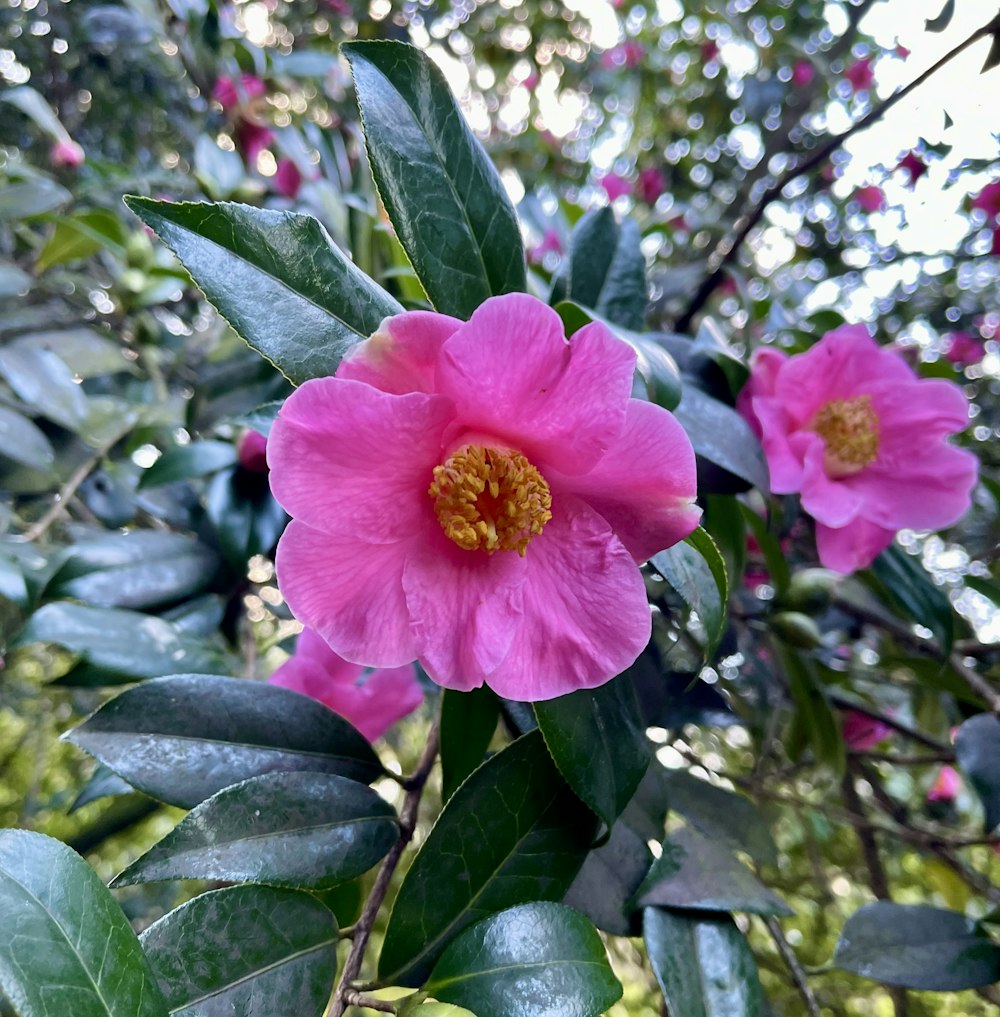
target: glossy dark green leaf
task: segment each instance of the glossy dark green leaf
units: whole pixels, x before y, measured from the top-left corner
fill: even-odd
[[[434,998],[470,1009],[480,1017],[597,1017],[621,997],[622,987],[609,965],[603,943],[594,927],[579,912],[558,903],[536,902],[513,907],[475,923],[455,938],[438,960],[424,989]]]
[[[934,584],[918,559],[908,554],[900,547],[893,545],[877,557],[872,566],[872,571],[888,593],[890,600],[912,620],[929,629],[947,653],[951,650],[953,639],[953,609],[945,592]]]
[[[104,764],[99,764],[94,773],[75,798],[68,811],[72,813],[86,805],[101,798],[112,797],[133,793],[134,789],[125,781]]]
[[[818,761],[828,766],[837,774],[843,774],[846,763],[846,752],[839,721],[835,715],[824,686],[818,675],[813,660],[800,650],[775,640],[772,645],[786,679],[791,698],[795,707],[797,722],[803,726],[806,737]]]
[[[444,690],[441,711],[440,734],[440,752],[442,776],[442,797],[446,802],[459,786],[482,762],[494,734],[500,713],[500,700],[487,686],[467,692],[460,692],[448,689]]]
[[[670,1014],[687,1017],[764,1017],[769,1011],[761,986],[756,963],[744,937],[729,916],[651,908],[643,911],[643,933],[648,957]]]
[[[189,668],[202,673],[225,673],[237,665],[227,653],[200,639],[185,636],[166,620],[137,612],[93,607],[62,601],[47,604],[34,613],[18,637],[19,645],[42,642],[60,645],[80,657],[82,661],[59,682],[63,684],[88,685],[110,685],[169,674]]]
[[[15,348],[27,348],[48,350],[59,357],[76,376],[87,378],[110,374],[136,371],[133,363],[126,358],[123,345],[92,329],[80,327],[74,328],[30,332],[19,335],[10,345]]]
[[[116,877],[111,886],[169,879],[206,879],[233,882],[258,882],[284,887],[325,889],[365,873],[385,855],[399,836],[394,809],[368,786],[336,775],[306,772],[269,773],[225,788],[195,807],[170,833]]]
[[[517,216],[499,176],[456,103],[440,71],[425,53],[404,43],[380,42],[351,42],[341,46],[353,71],[371,169],[381,198],[398,237],[435,309],[465,319],[489,296],[526,289],[524,256]]]
[[[140,939],[173,1017],[247,1014],[322,1015],[334,985],[337,965],[336,948],[339,932],[332,912],[311,895],[293,890],[255,885],[224,888],[193,898],[145,929]]]
[[[36,413],[70,430],[77,431],[88,416],[87,399],[82,389],[74,380],[72,372],[58,356],[48,350],[8,346],[0,349],[0,373],[17,395]]]
[[[791,910],[721,843],[702,834],[689,825],[672,832],[662,843],[662,854],[655,862],[636,894],[637,903],[643,907],[655,906],[715,911],[744,911],[761,914],[791,914]]]
[[[764,492],[769,492],[770,484],[766,461],[760,443],[741,416],[731,407],[705,393],[694,384],[686,383],[683,387],[681,401],[673,412],[687,433],[696,454],[744,480]]]
[[[1000,823],[1000,722],[995,715],[983,713],[970,718],[960,726],[955,738],[955,750],[958,763],[982,801],[985,815],[985,829],[988,834]]]
[[[451,939],[477,919],[521,902],[562,899],[586,855],[596,828],[596,818],[571,792],[550,758],[539,731],[525,735],[481,765],[448,801],[407,872],[390,916],[379,963],[379,978],[391,984],[419,986]]]
[[[0,405],[0,455],[35,470],[47,472],[52,468],[55,462],[55,453],[48,438],[29,418],[14,410]]]
[[[623,675],[595,689],[577,691],[555,699],[534,704],[535,715],[547,746],[561,773],[575,793],[610,827],[625,808],[641,781],[652,755],[635,692],[628,677]]]
[[[834,958],[836,966],[882,983],[932,991],[958,991],[1000,981],[1000,949],[973,920],[958,912],[925,905],[903,905],[879,900],[861,908],[848,919],[841,933]]]
[[[175,446],[166,450],[140,477],[138,488],[147,488],[206,475],[233,465],[238,460],[235,446],[228,442],[205,440],[181,446]]]
[[[309,216],[230,203],[171,203],[130,196],[126,203],[171,248],[212,303],[244,339],[295,383],[314,377],[332,375],[345,352],[377,329],[382,319],[403,309],[338,250],[320,223]]]
[[[201,591],[216,577],[220,563],[215,551],[194,539],[180,534],[152,531],[137,531],[129,533],[115,533],[77,543],[71,546],[61,567],[46,590],[48,596],[76,598],[98,606],[146,609],[177,601]]]
[[[157,987],[156,980],[129,922],[108,890],[87,863],[64,844],[39,834],[20,830],[0,830],[0,913],[3,917],[3,933],[0,937],[0,993],[8,998],[20,1017],[166,1017],[167,1006]]]
[[[192,674],[147,681],[118,695],[64,737],[88,751],[138,789],[159,800],[189,808],[227,786],[260,774],[289,771],[315,771],[369,783],[383,771],[368,741],[345,720],[317,701],[278,686],[247,680]]]
[[[747,505],[741,505],[744,518],[764,556],[770,577],[777,592],[782,593],[787,589],[791,578],[789,567],[777,539],[770,530],[766,521],[762,518]]]
[[[218,472],[209,482],[205,500],[206,512],[214,527],[221,549],[234,568],[241,572],[245,571],[247,560],[255,554],[270,554],[287,523],[287,515],[271,494],[266,475],[236,468]]]
[[[763,816],[748,798],[694,777],[686,770],[673,770],[665,772],[666,793],[671,809],[681,815],[711,840],[724,842],[730,849],[744,851],[760,863],[774,864],[777,860],[776,846]]]
[[[11,263],[0,260],[0,299],[24,295],[30,290],[33,280],[30,275]]]

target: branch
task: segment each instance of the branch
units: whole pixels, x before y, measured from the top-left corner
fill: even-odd
[[[45,534],[50,527],[66,510],[71,500],[80,486],[108,452],[108,447],[103,447],[82,463],[66,482],[56,496],[56,500],[44,514],[24,532],[20,539],[25,542],[32,542]]]
[[[822,164],[851,137],[879,120],[886,112],[911,93],[941,68],[981,39],[1000,31],[1000,12],[907,85],[876,106],[844,132],[830,138],[810,155],[788,169],[766,190],[753,208],[738,219],[729,235],[721,240],[708,258],[707,267],[708,274],[675,324],[674,329],[678,332],[687,332],[695,315],[700,311],[721,281],[724,268],[734,260],[745,240],[761,219],[768,205],[777,198],[791,181]]]
[[[793,980],[804,1002],[808,1017],[821,1017],[821,1011],[804,971],[794,951],[784,936],[780,923],[775,916],[767,916],[764,921],[782,958],[792,974]]]
[[[389,1001],[366,995],[353,990],[348,990],[345,994],[345,1000],[348,1005],[369,1009],[385,1013],[395,1014],[397,1011],[396,1005]]]
[[[356,992],[352,983],[358,977],[374,924],[402,855],[414,833],[422,791],[436,759],[438,750],[440,711],[429,731],[427,744],[414,774],[407,782],[407,789],[400,815],[400,835],[382,864],[372,890],[366,901],[361,915],[355,925],[352,946],[328,1012],[328,1017],[342,1017],[347,1007],[353,1003]],[[371,1002],[384,1002],[365,998],[369,1000],[362,1005],[371,1007]]]

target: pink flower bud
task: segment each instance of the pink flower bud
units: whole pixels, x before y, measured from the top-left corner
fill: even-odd
[[[606,192],[610,200],[614,201],[618,198],[631,192],[631,184],[623,177],[615,173],[608,173],[599,179],[598,183]]]
[[[277,193],[290,199],[296,198],[303,181],[303,177],[294,161],[289,159],[282,159],[278,161],[276,171],[273,179],[274,189]]]
[[[854,93],[870,89],[874,83],[874,75],[872,67],[873,57],[864,57],[849,65],[844,73],[844,77],[850,84]]]
[[[638,174],[638,192],[643,201],[649,205],[653,205],[666,189],[666,179],[662,171],[656,167],[647,167]]]
[[[243,74],[238,81],[230,75],[222,76],[218,78],[213,89],[212,96],[227,112],[248,101],[263,96],[266,92],[266,86],[263,80],[251,74]]]
[[[957,771],[950,764],[941,767],[933,784],[927,793],[927,801],[949,803],[954,801],[961,788],[961,779]]]
[[[268,468],[266,456],[267,438],[255,430],[247,430],[241,439],[238,451],[238,459],[241,466],[246,470],[257,473],[268,473]]]
[[[798,61],[793,65],[791,77],[792,84],[798,87],[808,86],[814,79],[816,71],[813,65],[810,61],[802,59]]]
[[[82,147],[72,139],[67,138],[55,142],[50,151],[50,161],[53,167],[76,169],[83,165],[85,158],[85,153]]]

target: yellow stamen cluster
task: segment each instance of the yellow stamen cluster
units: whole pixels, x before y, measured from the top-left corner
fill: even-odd
[[[823,439],[825,447],[824,463],[828,476],[841,477],[857,473],[876,459],[879,447],[879,422],[869,395],[860,395],[852,398],[832,401],[826,404],[814,418],[811,429]]]
[[[523,558],[529,541],[541,532],[551,517],[551,494],[547,483],[535,467],[521,454],[513,451],[476,445],[467,445],[457,450],[433,470],[433,480],[428,490],[443,531],[458,546],[467,550],[484,550],[491,554],[499,550],[516,550]]]

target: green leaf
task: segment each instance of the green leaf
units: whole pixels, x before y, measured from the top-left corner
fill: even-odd
[[[31,420],[14,410],[0,405],[0,455],[36,470],[47,472],[51,469],[55,461],[55,454],[49,439]]]
[[[266,476],[252,473],[235,468],[217,473],[209,483],[205,498],[206,514],[213,525],[222,551],[230,562],[240,573],[244,572],[249,558],[256,554],[270,554],[287,523],[287,517],[283,509],[271,495]]]
[[[985,815],[985,829],[988,834],[1000,823],[1000,722],[995,715],[985,713],[969,718],[960,726],[955,737],[955,749],[957,761],[983,803]]]
[[[440,71],[424,52],[399,42],[349,42],[341,47],[352,67],[370,163],[375,182],[393,227],[436,311],[465,319],[488,297],[526,289],[524,255],[516,213],[496,170],[461,113]]]
[[[984,73],[992,69],[1000,64],[1000,32],[993,33],[991,46],[980,72]]]
[[[20,830],[0,830],[0,912],[3,916],[3,934],[0,938],[0,993],[8,998],[20,1017],[166,1017],[167,1007],[133,930],[117,903],[89,865],[64,844],[39,834]]]
[[[110,685],[175,673],[179,667],[189,667],[203,673],[223,673],[235,667],[235,661],[226,653],[197,638],[185,636],[164,619],[131,611],[101,608],[60,601],[47,604],[32,615],[18,637],[18,646],[38,642],[60,645],[80,657],[82,662],[59,680],[60,684],[87,685]]]
[[[52,107],[40,92],[27,84],[18,87],[6,89],[0,96],[0,101],[7,102],[19,109],[33,120],[37,126],[56,142],[68,139],[67,132]]]
[[[218,574],[219,560],[215,552],[195,539],[179,534],[150,531],[137,531],[129,533],[116,533],[77,543],[70,547],[65,560],[46,590],[48,596],[76,598],[98,606],[144,609],[180,600],[204,589]]]
[[[761,446],[744,419],[731,407],[705,393],[690,381],[683,386],[681,401],[673,411],[687,433],[696,454],[733,474],[766,493],[770,490],[769,474]]]
[[[818,761],[831,767],[836,774],[843,774],[846,764],[846,752],[839,722],[830,703],[826,690],[819,677],[811,659],[801,651],[774,640],[772,644],[786,678],[789,690],[796,712],[796,720],[803,725],[809,742]]]
[[[954,14],[955,6],[955,0],[947,0],[939,14],[935,18],[925,20],[925,30],[931,32],[939,33],[945,31],[950,23]]]
[[[669,1012],[687,1017],[764,1017],[769,1011],[760,983],[756,963],[745,939],[730,917],[648,908],[643,913],[643,934],[649,959]]]
[[[402,308],[339,251],[319,222],[308,216],[229,203],[171,203],[131,196],[125,202],[176,254],[203,292],[247,343],[263,355],[294,383],[334,373],[346,350],[376,331],[384,317],[400,313]]]
[[[619,225],[610,206],[586,212],[571,233],[569,251],[553,284],[550,303],[555,304],[569,299],[590,308],[610,322],[632,330],[639,330],[643,327],[648,297],[645,276],[645,261],[640,248],[641,237],[637,224],[627,219]]]
[[[893,545],[876,557],[871,570],[887,592],[891,602],[912,620],[930,630],[944,649],[945,654],[950,653],[953,642],[953,609],[945,592],[934,584],[917,558],[908,554],[900,547]]]
[[[700,527],[683,541],[653,556],[649,561],[692,610],[698,614],[707,636],[705,651],[706,659],[711,659],[725,631],[727,620],[728,580],[723,559],[713,539]]]
[[[768,571],[777,592],[782,593],[788,588],[791,576],[788,564],[778,541],[768,528],[767,522],[748,506],[741,504],[743,516],[755,538],[764,556]]]
[[[140,941],[174,1017],[195,1017],[200,1014],[322,1014],[332,991],[336,974],[338,929],[332,912],[308,893],[264,886],[248,885],[217,890],[194,898],[160,919],[142,933]]]
[[[482,762],[494,734],[500,713],[500,699],[485,685],[468,693],[447,689],[443,693],[440,729],[440,751],[442,775],[442,800],[447,801],[459,786]]]
[[[37,177],[33,179],[0,187],[0,221],[12,221],[31,218],[52,211],[73,199],[69,191],[46,177]]]
[[[444,951],[424,988],[434,998],[466,1008],[484,1017],[597,1017],[621,997],[622,987],[609,965],[603,943],[594,927],[579,913],[560,904],[539,902],[513,907],[485,919],[464,930]]]
[[[33,281],[31,276],[12,263],[0,260],[0,299],[25,295],[31,288]]]
[[[925,905],[902,905],[879,900],[861,908],[847,920],[837,945],[834,960],[836,966],[882,983],[929,991],[958,991],[990,984],[1000,980],[1000,949],[974,921],[957,912]]]
[[[274,772],[303,771],[332,774],[368,783],[383,771],[368,741],[341,717],[316,700],[281,687],[255,681],[191,674],[152,680],[125,691],[64,736],[108,766],[136,788],[162,801],[189,809],[225,787],[251,777]]]
[[[676,830],[662,843],[662,854],[655,862],[636,894],[637,903],[643,907],[658,906],[714,911],[744,911],[760,914],[791,914],[790,909],[723,845],[688,826]]]
[[[595,818],[568,788],[548,754],[540,732],[534,730],[489,759],[468,778],[446,804],[405,876],[389,920],[379,962],[379,979],[391,984],[419,986],[449,941],[477,919],[521,902],[562,899],[587,853],[597,824]]]
[[[0,373],[20,399],[40,415],[70,430],[76,431],[87,417],[87,399],[82,389],[74,380],[72,372],[60,358],[49,350],[11,346],[0,348]]]
[[[72,216],[57,219],[53,231],[38,255],[35,266],[36,273],[41,273],[52,267],[88,257],[103,249],[111,249],[120,255],[124,254],[123,232],[116,216],[108,211],[99,209],[78,213]]]
[[[133,792],[133,788],[109,768],[102,764],[98,764],[93,774],[73,801],[68,811],[70,814],[92,802],[107,797],[115,797]]]
[[[534,704],[535,715],[550,753],[570,787],[610,828],[634,794],[649,764],[652,754],[634,689],[627,676],[620,676],[598,688],[577,691],[555,699]]]
[[[11,347],[21,349],[39,349],[51,351],[63,361],[73,374],[84,379],[103,375],[136,370],[127,358],[121,346],[109,338],[89,328],[79,327],[67,329],[39,331],[21,334],[10,343]]]
[[[400,834],[393,807],[367,786],[330,773],[291,772],[264,774],[227,787],[195,807],[174,829],[112,881],[114,887],[152,881],[189,878],[260,883],[297,888],[326,889],[370,870],[390,849]]]
[[[213,440],[203,440],[186,445],[169,447],[141,476],[138,485],[140,489],[153,487],[210,474],[235,464],[237,460],[237,450],[232,443]]]

